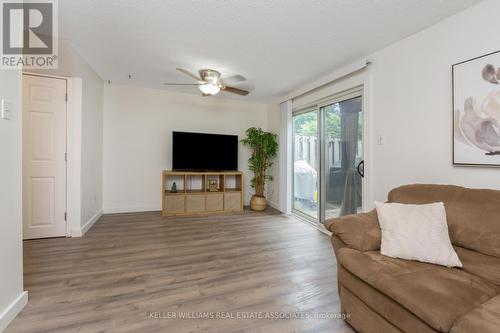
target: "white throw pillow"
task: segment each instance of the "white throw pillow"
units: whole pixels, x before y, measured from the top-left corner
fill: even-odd
[[[451,267],[462,267],[462,264],[452,246],[449,236],[445,208],[442,202],[421,205],[411,204],[387,203],[375,202],[381,230],[381,254],[391,257],[430,263]]]

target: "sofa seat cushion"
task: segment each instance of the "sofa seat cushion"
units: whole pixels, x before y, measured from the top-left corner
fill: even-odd
[[[492,333],[496,333],[500,331],[500,296],[496,296],[479,306],[459,319],[453,326],[451,330],[452,333],[468,333],[473,332]]]
[[[387,296],[355,276],[340,265],[339,264],[338,277],[340,287],[348,290],[375,312],[396,327],[402,332],[436,333],[436,330],[431,327],[418,317],[395,301],[391,297]],[[343,310],[345,310],[345,299],[339,291],[341,298],[341,305]],[[355,309],[350,316],[351,320],[359,316]],[[353,321],[347,320],[357,329]],[[377,326],[373,325],[373,331],[377,330]],[[356,318],[359,320],[363,320],[363,318]],[[381,329],[379,332],[383,332]]]
[[[363,252],[347,248],[341,248],[338,252],[338,261],[346,269],[354,275],[394,300],[437,331],[448,332],[456,320],[496,295],[496,290],[493,284],[477,276],[467,273],[461,269],[451,268],[425,263],[387,257],[375,251]]]

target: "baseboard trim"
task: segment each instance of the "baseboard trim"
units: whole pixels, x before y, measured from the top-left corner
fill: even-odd
[[[162,207],[152,206],[140,206],[138,207],[108,207],[103,209],[103,213],[106,214],[131,213],[142,212],[162,211]],[[272,202],[268,202],[269,206],[278,210],[279,211],[281,211],[276,203]],[[244,206],[249,206],[251,202],[244,202]]]
[[[3,332],[17,315],[19,314],[28,302],[28,291],[23,291],[18,297],[18,298],[11,303],[0,315],[0,332]]]
[[[273,208],[283,213],[280,209],[278,204],[277,204],[274,202],[268,201],[268,205]]]
[[[162,209],[161,207],[153,206],[144,206],[142,207],[112,207],[104,208],[104,214],[126,213],[143,212],[157,211],[161,211]]]
[[[100,210],[93,216],[80,228],[73,228],[71,233],[72,237],[82,237],[97,221],[103,214],[103,210]]]

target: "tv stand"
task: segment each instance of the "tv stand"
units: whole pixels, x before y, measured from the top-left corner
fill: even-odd
[[[241,212],[243,209],[243,173],[239,171],[223,171],[219,172],[213,171],[178,171],[166,170],[162,172],[162,216],[184,216],[216,214],[232,212]],[[176,190],[172,192],[172,186],[175,181],[176,186]],[[218,185],[215,188],[210,186],[213,181]]]

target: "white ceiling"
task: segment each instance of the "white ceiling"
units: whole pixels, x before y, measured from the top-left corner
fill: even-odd
[[[217,69],[225,75],[240,74],[248,79],[247,83],[254,86],[254,91],[244,99],[267,102],[283,95],[351,61],[356,60],[435,23],[474,4],[480,0],[220,0],[61,0],[60,5],[60,35],[69,40],[102,78],[113,82],[165,89],[163,82],[190,82],[189,78],[176,71],[176,66],[195,71],[201,68]],[[199,93],[195,87],[170,88],[180,92]],[[225,97],[236,97],[224,92]],[[127,77],[132,73],[132,81]]]

